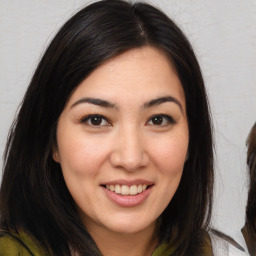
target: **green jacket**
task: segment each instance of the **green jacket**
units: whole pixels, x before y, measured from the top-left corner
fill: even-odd
[[[46,256],[47,254],[40,249],[36,244],[30,237],[23,233],[20,233],[19,235],[3,231],[1,231],[0,234],[0,256]]]
[[[41,249],[37,246],[37,245],[30,237],[23,233],[19,234],[19,235],[7,232],[2,231],[1,233],[0,231],[0,256],[47,256],[47,254]],[[172,250],[167,250],[167,244],[163,244],[159,246],[158,246],[152,255],[153,256],[161,256],[168,255],[170,254]]]

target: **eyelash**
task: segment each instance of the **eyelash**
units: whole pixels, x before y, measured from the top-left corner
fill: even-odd
[[[103,115],[97,114],[92,114],[87,116],[86,116],[81,119],[80,122],[82,123],[86,123],[91,126],[96,127],[106,126],[110,126],[112,125],[110,121],[105,117]],[[176,124],[176,122],[173,117],[165,114],[157,114],[152,116],[151,116],[146,123],[147,124],[154,126],[165,126],[169,124]],[[152,118],[159,118],[160,116],[162,122],[163,120],[163,123],[165,119],[166,123],[164,124],[154,124],[152,120],[154,119]],[[100,123],[98,125],[94,124],[92,124],[92,118],[99,118]],[[102,125],[102,122],[103,120],[108,123]],[[152,123],[153,124],[149,124],[150,120]]]
[[[159,118],[164,119],[166,120],[166,124],[162,125],[164,124],[156,125],[158,124],[153,124],[153,123],[149,125],[160,126],[165,126],[169,124],[176,124],[176,122],[173,117],[165,114],[158,114],[151,116],[147,122],[148,124],[151,120],[152,123],[153,118],[161,117]]]
[[[107,118],[102,115],[98,114],[92,114],[87,116],[86,116],[82,118],[80,122],[82,123],[86,123],[91,126],[97,127],[104,126],[110,126],[111,124],[109,120]],[[90,118],[92,122],[92,117],[93,118],[99,118],[101,121],[99,125],[92,124],[92,123],[91,121],[90,123]],[[108,123],[105,125],[101,125],[102,120],[104,120]]]

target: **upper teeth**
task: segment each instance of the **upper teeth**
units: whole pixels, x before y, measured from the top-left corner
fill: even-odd
[[[135,195],[142,192],[146,190],[147,186],[146,184],[140,184],[138,185],[134,185],[130,186],[124,185],[106,185],[106,188],[118,194],[127,195]]]

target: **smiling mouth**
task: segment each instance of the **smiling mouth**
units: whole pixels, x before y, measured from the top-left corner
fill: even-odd
[[[139,184],[137,185],[130,185],[132,186],[124,185],[105,185],[104,187],[109,190],[117,194],[122,195],[135,195],[139,194],[143,192],[151,186],[149,185],[143,184]]]

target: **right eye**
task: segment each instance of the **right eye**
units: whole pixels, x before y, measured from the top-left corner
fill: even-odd
[[[97,127],[104,126],[109,126],[110,124],[109,122],[104,116],[96,114],[92,114],[94,115],[89,115],[85,117],[81,120],[81,123],[84,123],[91,126],[99,126]]]

